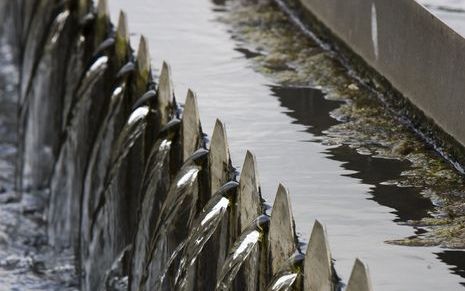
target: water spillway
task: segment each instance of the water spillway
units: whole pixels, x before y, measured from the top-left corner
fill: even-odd
[[[193,217],[201,214],[211,195],[228,181],[237,179],[230,162],[224,127],[221,122],[214,123],[214,116],[222,110],[213,107],[214,99],[204,106],[203,90],[199,100],[189,92],[183,110],[172,100],[173,92],[168,65],[163,65],[156,78],[150,79],[141,67],[147,67],[147,42],[141,40],[136,56],[122,50],[129,37],[124,14],[120,15],[117,27],[98,40],[92,40],[92,22],[102,18],[108,25],[108,15],[103,0],[95,13],[83,13],[83,24],[88,34],[81,38],[83,64],[76,80],[80,80],[70,94],[75,99],[66,104],[64,112],[72,112],[66,119],[58,153],[52,175],[53,187],[50,197],[55,200],[49,209],[49,233],[59,248],[72,246],[78,250],[76,259],[82,287],[92,290],[104,285],[109,289],[127,285],[142,289],[157,285],[165,266],[157,266],[162,260],[170,261],[170,257],[189,235],[189,229],[199,224]],[[236,193],[227,193],[225,199],[231,202],[210,207],[213,212],[205,210],[207,218],[216,218],[212,213],[225,215],[208,242],[200,241],[203,249],[198,256],[181,253],[180,257],[196,257],[195,264],[183,277],[190,277],[178,288],[197,288],[201,290],[214,290],[222,270],[228,260],[228,249],[255,218],[263,213],[263,206],[260,200],[260,188],[267,189],[267,199],[272,202],[275,191],[273,183],[264,183],[259,187],[254,155],[247,153]],[[239,271],[237,286],[266,285],[274,279],[272,275],[288,267],[288,259],[297,249],[290,204],[293,198],[284,187],[280,187],[271,216],[269,241],[260,241],[258,249],[253,250],[241,267],[249,271]],[[299,91],[306,99],[313,94],[317,109],[326,106],[328,111],[335,109],[340,102],[327,102],[321,96],[320,91],[307,88],[291,88],[271,87],[270,92],[276,98],[273,104],[281,103],[286,114],[281,114],[275,125],[287,118],[297,120],[295,127],[307,130],[316,136],[338,122],[321,113],[322,124],[320,128],[299,109],[312,108],[312,104],[299,104]],[[209,148],[208,165],[199,166],[198,174],[186,163],[197,148],[206,148],[199,117],[210,105],[208,129],[214,129]],[[324,243],[321,252],[308,249],[308,257],[324,255],[323,266],[305,261],[306,270],[324,270],[319,278],[331,278],[323,284],[334,284],[333,271],[328,268],[331,258]],[[229,130],[233,160],[240,160],[237,148],[243,148],[250,131],[237,129]],[[266,158],[272,160],[284,151],[278,140],[294,140],[296,136],[286,135],[287,128],[283,126],[280,132],[275,130],[275,144],[262,141],[263,148],[275,147],[275,155]],[[313,218],[302,219],[308,212],[319,213],[316,209],[293,203],[294,214],[298,211],[296,228],[310,228]],[[195,188],[191,196],[173,202],[163,196],[175,192],[178,184]],[[424,211],[413,215],[388,199],[383,205],[394,206],[404,220],[421,217],[431,208],[425,201]],[[157,221],[158,212],[177,223],[160,227],[169,229],[169,235],[160,239],[156,237],[157,224],[164,225],[167,221]],[[352,154],[349,149],[335,149],[330,152],[336,161],[346,161]],[[345,252],[340,251],[351,265],[355,256],[368,254],[363,250],[350,250],[350,244]],[[325,239],[324,230],[317,224],[309,246]],[[388,171],[376,180],[362,177],[366,183],[377,183],[396,175],[396,171]],[[347,165],[347,172],[365,168],[358,159]],[[34,186],[33,179],[26,179],[23,189],[41,187],[40,183]],[[259,174],[269,177],[276,168],[267,166]],[[218,83],[210,95],[224,96]],[[307,284],[290,276],[287,284]],[[293,174],[302,172],[307,161],[301,160],[300,169],[292,170]],[[256,103],[251,103],[252,113],[262,113]],[[156,249],[162,259],[154,261],[150,256]],[[268,265],[268,272],[262,273],[263,267],[257,267],[257,261]],[[80,213],[78,220],[78,229],[73,229],[76,211]],[[300,183],[297,188],[309,192],[308,184]],[[95,119],[86,120],[87,110],[92,110]],[[177,176],[181,168],[189,168],[186,175]],[[288,152],[300,147],[288,142]],[[330,244],[346,244],[346,239],[338,239]],[[170,269],[168,278],[175,280],[177,274]],[[355,185],[342,178],[339,185]],[[323,147],[315,142],[314,152],[321,151]],[[375,191],[381,201],[386,191]],[[262,129],[270,126],[269,119],[264,119]],[[353,188],[354,193],[362,193],[363,186]],[[308,133],[302,133],[296,138],[309,139]],[[260,89],[248,93],[262,97]],[[302,145],[301,152],[302,156],[310,148]],[[174,55],[173,60],[183,62],[183,57]],[[228,126],[234,124],[234,118],[228,117]],[[379,249],[373,249],[371,254],[379,256]],[[64,15],[59,7],[54,16]],[[276,260],[265,259],[272,252]],[[139,93],[137,88],[139,83],[145,84]],[[244,116],[232,113],[238,121]],[[354,209],[360,207],[359,201],[354,201]],[[363,265],[357,264],[356,270],[364,270]],[[166,279],[162,284],[177,284]],[[402,249],[406,254],[416,251]],[[399,166],[394,161],[390,169]],[[103,77],[102,84],[94,83]],[[171,199],[184,196],[170,195]],[[86,42],[92,44],[92,48],[86,47]],[[237,107],[245,108],[239,101]],[[126,270],[136,270],[137,275]],[[293,183],[291,174],[286,176]],[[212,82],[211,76],[204,82]],[[181,81],[188,83],[190,78]]]

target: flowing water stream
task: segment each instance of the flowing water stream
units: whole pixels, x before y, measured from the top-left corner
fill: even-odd
[[[136,252],[134,253],[132,265],[134,277],[131,280],[131,286],[132,290],[136,290],[140,282],[140,277],[143,272],[145,264],[145,260],[147,253],[147,247],[154,231],[152,226],[156,225],[158,217],[154,217],[153,213],[158,213],[158,211],[152,211],[152,207],[160,208],[159,201],[162,201],[162,193],[165,193],[168,184],[170,184],[169,177],[166,166],[169,162],[169,153],[172,141],[168,139],[164,139],[154,146],[157,150],[155,158],[147,166],[148,173],[146,173],[145,177],[150,177],[150,182],[144,181],[142,189],[142,207],[139,216],[139,222],[134,243]],[[151,181],[157,181],[155,183]]]
[[[175,276],[175,290],[188,290],[189,286],[189,278],[190,272],[193,268],[195,262],[207,243],[220,225],[225,214],[232,201],[232,191],[238,186],[238,182],[229,182],[225,184],[215,193],[202,210],[193,225],[186,240],[186,244],[183,250],[179,263],[178,269]]]
[[[288,259],[288,260],[273,277],[267,288],[267,291],[283,291],[292,290],[291,288],[298,277],[301,273],[302,264],[304,259],[303,255],[297,254]]]
[[[49,238],[52,243],[63,244],[67,246],[71,245],[71,241],[77,238],[77,231],[73,227],[80,217],[73,214],[79,213],[79,195],[82,191],[82,182],[84,178],[87,153],[92,145],[93,136],[95,133],[89,132],[88,124],[95,122],[96,116],[99,112],[98,105],[91,109],[93,96],[102,88],[104,80],[104,73],[108,66],[108,56],[102,56],[93,63],[85,74],[83,79],[77,91],[77,103],[71,108],[72,116],[67,124],[65,133],[68,137],[65,141],[61,148],[51,181],[50,189],[51,195],[48,221],[50,221]],[[93,111],[93,117],[88,119],[87,112]],[[61,173],[69,173],[69,175],[64,175]]]
[[[322,143],[327,130],[338,123],[332,112],[345,102],[328,100],[325,96],[326,87],[316,89],[310,86],[285,86],[257,70],[253,61],[266,53],[266,47],[257,49],[234,33],[234,27],[217,19],[229,16],[229,5],[224,6],[224,1],[148,0],[137,0],[128,5],[124,0],[113,0],[110,6],[114,20],[121,8],[128,13],[132,41],[135,45],[141,33],[150,41],[154,67],[160,67],[163,59],[171,64],[177,100],[183,100],[188,87],[197,92],[203,128],[210,135],[217,115],[226,123],[232,158],[236,166],[241,165],[247,149],[253,151],[257,156],[263,194],[268,201],[273,201],[278,183],[283,181],[290,189],[297,230],[303,242],[308,239],[313,220],[317,218],[326,224],[332,251],[338,273],[344,280],[348,279],[353,257],[360,257],[369,265],[376,290],[462,290],[464,263],[456,258],[464,256],[461,250],[447,250],[437,247],[411,247],[388,244],[384,241],[419,235],[424,232],[424,228],[405,225],[407,221],[436,215],[434,201],[422,195],[417,187],[399,187],[390,181],[397,178],[411,164],[407,161],[381,158],[361,149],[345,145]]]
[[[262,215],[255,219],[251,225],[247,227],[232,246],[221,270],[217,283],[216,290],[226,291],[230,289],[241,267],[247,260],[249,256],[256,248],[257,244],[264,241],[263,236],[267,236],[270,221],[268,216]]]
[[[142,262],[140,266],[141,272],[135,276],[142,275],[143,279],[137,278],[133,278],[132,283],[134,290],[142,283],[143,286],[148,286],[149,290],[153,289],[161,290],[159,285],[156,289],[152,284],[162,284],[165,276],[168,271],[172,261],[176,258],[176,253],[180,251],[179,244],[184,245],[176,236],[181,237],[186,237],[195,215],[192,205],[196,205],[199,198],[198,191],[199,187],[198,182],[199,173],[202,169],[202,165],[208,153],[206,150],[201,149],[196,152],[186,161],[177,175],[172,182],[165,200],[161,197],[157,197],[158,200],[164,200],[163,205],[154,204],[160,208],[159,215],[154,224],[150,226],[152,234],[149,238],[147,257],[147,261]],[[149,187],[144,196],[158,194],[162,192]]]

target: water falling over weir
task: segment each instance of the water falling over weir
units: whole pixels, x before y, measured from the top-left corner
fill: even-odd
[[[48,242],[57,253],[73,249],[79,288],[83,290],[153,290],[154,286],[160,290],[266,290],[268,284],[299,290],[335,290],[340,286],[333,267],[324,228],[316,222],[312,235],[302,268],[296,268],[290,277],[282,276],[283,269],[299,250],[287,188],[280,185],[270,217],[266,215],[257,175],[255,157],[248,151],[239,180],[230,160],[225,128],[221,121],[217,121],[208,150],[207,141],[201,127],[195,94],[189,91],[182,111],[174,99],[169,66],[164,63],[157,82],[152,77],[147,42],[142,37],[136,56],[132,54],[125,14],[121,13],[116,28],[109,20],[107,2],[100,0],[96,8],[90,1],[28,1],[11,2],[0,7],[14,21],[21,23],[11,44],[21,50],[19,96],[17,187],[19,191],[49,189],[47,210]],[[348,286],[366,286],[362,291],[371,289],[366,266],[358,262]],[[169,268],[172,263],[178,271]]]
[[[291,289],[294,283],[298,278],[300,274],[299,269],[303,267],[302,264],[304,257],[300,254],[296,254],[289,259],[273,277],[267,288],[267,291],[285,291]]]

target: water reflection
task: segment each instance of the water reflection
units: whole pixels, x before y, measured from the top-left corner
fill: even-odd
[[[409,220],[418,220],[429,216],[429,212],[434,210],[434,206],[430,199],[423,197],[420,193],[420,189],[411,187],[399,187],[395,185],[384,185],[379,183],[398,178],[403,170],[406,170],[409,163],[405,161],[392,160],[380,158],[376,158],[366,155],[357,154],[355,150],[345,146],[328,150],[328,158],[344,162],[342,165],[344,169],[356,171],[348,176],[360,179],[363,184],[374,185],[370,192],[373,196],[371,199],[381,205],[396,209],[392,212],[398,217],[393,221],[398,222],[406,222]]]
[[[439,260],[450,266],[450,270],[455,274],[460,276],[465,279],[465,253],[464,251],[452,250],[448,250],[443,252],[437,253],[436,254]],[[461,285],[465,286],[465,281],[460,283]]]
[[[375,201],[379,204],[394,209],[392,213],[396,215],[395,222],[406,222],[410,220],[417,220],[430,216],[430,212],[434,210],[434,206],[430,200],[421,196],[419,188],[407,187],[399,187],[395,185],[387,185],[381,183],[399,178],[402,172],[409,167],[409,162],[389,159],[378,158],[368,155],[359,154],[355,149],[344,145],[337,147],[330,148],[325,151],[329,159],[342,162],[342,167],[352,173],[347,176],[359,179],[363,183],[372,186],[369,192],[372,196],[368,199]],[[340,105],[340,102],[326,100],[322,92],[316,89],[307,87],[288,87],[270,86],[272,95],[277,97],[283,107],[290,110],[284,112],[296,120],[293,122],[306,126],[308,132],[316,136],[322,136],[324,131],[339,122],[330,117],[329,113]],[[455,274],[465,278],[465,251],[445,251],[436,254],[439,260],[450,266],[450,270]],[[419,235],[425,230],[417,229],[415,235]],[[465,282],[460,283],[465,286]]]
[[[362,184],[373,185],[370,191],[371,199],[381,205],[389,207],[394,209],[393,213],[397,216],[394,222],[406,222],[409,220],[417,220],[429,216],[429,212],[435,209],[430,199],[422,197],[418,188],[408,187],[399,187],[395,185],[383,185],[382,182],[399,178],[402,171],[406,170],[410,162],[371,157],[373,156],[359,154],[356,150],[344,145],[337,147],[326,149],[327,158],[342,162],[342,167],[354,173],[346,175],[361,180]],[[320,90],[308,87],[287,87],[271,86],[272,95],[277,97],[282,106],[289,109],[285,113],[295,119],[294,123],[296,123],[306,126],[308,132],[316,136],[321,136],[325,130],[339,122],[331,117],[328,113],[340,106],[341,102],[329,100],[325,99],[323,94]]]
[[[316,136],[321,136],[323,131],[338,123],[337,121],[329,116],[329,112],[339,107],[341,103],[340,101],[334,101],[326,100],[321,90],[316,89],[309,87],[292,87],[270,86],[271,91],[273,96],[276,96],[280,102],[282,107],[288,108],[291,111],[286,111],[285,113],[296,120],[294,122],[308,127],[306,130]]]
[[[253,51],[247,48],[242,47],[238,47],[234,49],[234,50],[241,53],[248,59],[252,59],[259,56],[262,56],[262,54],[258,52]]]

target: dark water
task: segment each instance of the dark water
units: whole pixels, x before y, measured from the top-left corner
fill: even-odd
[[[329,113],[340,106],[342,102],[325,100],[324,95],[321,90],[308,87],[293,87],[271,86],[270,85],[271,95],[276,97],[279,101],[282,107],[290,110],[285,113],[296,120],[293,123],[302,125],[307,127],[308,132],[315,136],[319,136],[323,135],[323,131],[339,123],[334,118],[330,117]]]
[[[429,216],[430,212],[434,211],[434,206],[430,199],[423,197],[417,188],[382,184],[384,182],[398,178],[402,172],[408,169],[409,162],[382,158],[375,158],[370,155],[363,155],[348,146],[344,145],[325,150],[324,152],[329,159],[342,162],[342,167],[353,173],[344,175],[360,180],[363,184],[374,185],[370,191],[373,200],[379,204],[394,209],[392,213],[397,215],[396,222],[406,222],[410,220],[417,220]],[[287,87],[271,86],[272,95],[277,97],[282,106],[290,110],[285,113],[295,119],[294,123],[307,126],[307,131],[317,137],[323,135],[325,130],[338,123],[329,113],[340,106],[341,102],[326,100],[321,90],[305,87]],[[318,137],[313,141],[318,142]]]
[[[112,16],[116,19],[119,9],[123,9],[128,13],[133,45],[137,45],[137,40],[141,32],[149,39],[154,67],[159,68],[163,59],[171,64],[177,100],[183,101],[188,87],[198,92],[200,113],[205,131],[210,135],[217,116],[226,123],[232,158],[235,166],[241,166],[247,149],[252,150],[257,156],[263,194],[268,201],[273,201],[278,183],[283,182],[290,189],[297,229],[303,241],[308,238],[313,221],[316,217],[326,224],[333,256],[336,260],[336,270],[347,281],[354,257],[361,257],[370,267],[375,290],[461,290],[463,265],[451,259],[463,256],[463,252],[459,251],[453,253],[434,247],[417,248],[388,245],[384,241],[411,236],[422,231],[402,224],[402,222],[427,216],[434,210],[432,203],[419,194],[419,190],[412,188],[401,188],[383,183],[398,176],[409,164],[405,162],[382,159],[360,154],[348,147],[326,146],[320,142],[324,130],[338,122],[331,118],[329,112],[339,106],[337,102],[325,100],[321,91],[310,88],[288,88],[279,86],[253,70],[250,58],[256,54],[239,42],[231,39],[228,26],[215,20],[226,9],[207,0],[194,1],[180,0],[139,0],[128,3],[122,0],[116,0],[111,3]]]
[[[379,204],[393,209],[392,213],[396,215],[395,222],[407,222],[410,220],[418,220],[422,218],[430,216],[430,212],[434,211],[434,206],[430,199],[423,197],[420,193],[419,189],[411,187],[399,187],[395,185],[390,185],[382,184],[383,182],[397,178],[401,174],[402,170],[406,170],[408,162],[378,158],[374,158],[368,155],[362,155],[347,146],[339,147],[328,150],[329,158],[343,162],[342,167],[347,170],[355,172],[346,176],[360,179],[362,183],[375,186],[369,192],[374,196],[370,198]]]
[[[439,259],[445,263],[451,266],[450,269],[453,273],[465,278],[465,253],[461,251],[457,251],[452,250],[448,251],[441,252],[437,254],[438,258]],[[465,282],[460,283],[464,286],[465,286]]]

